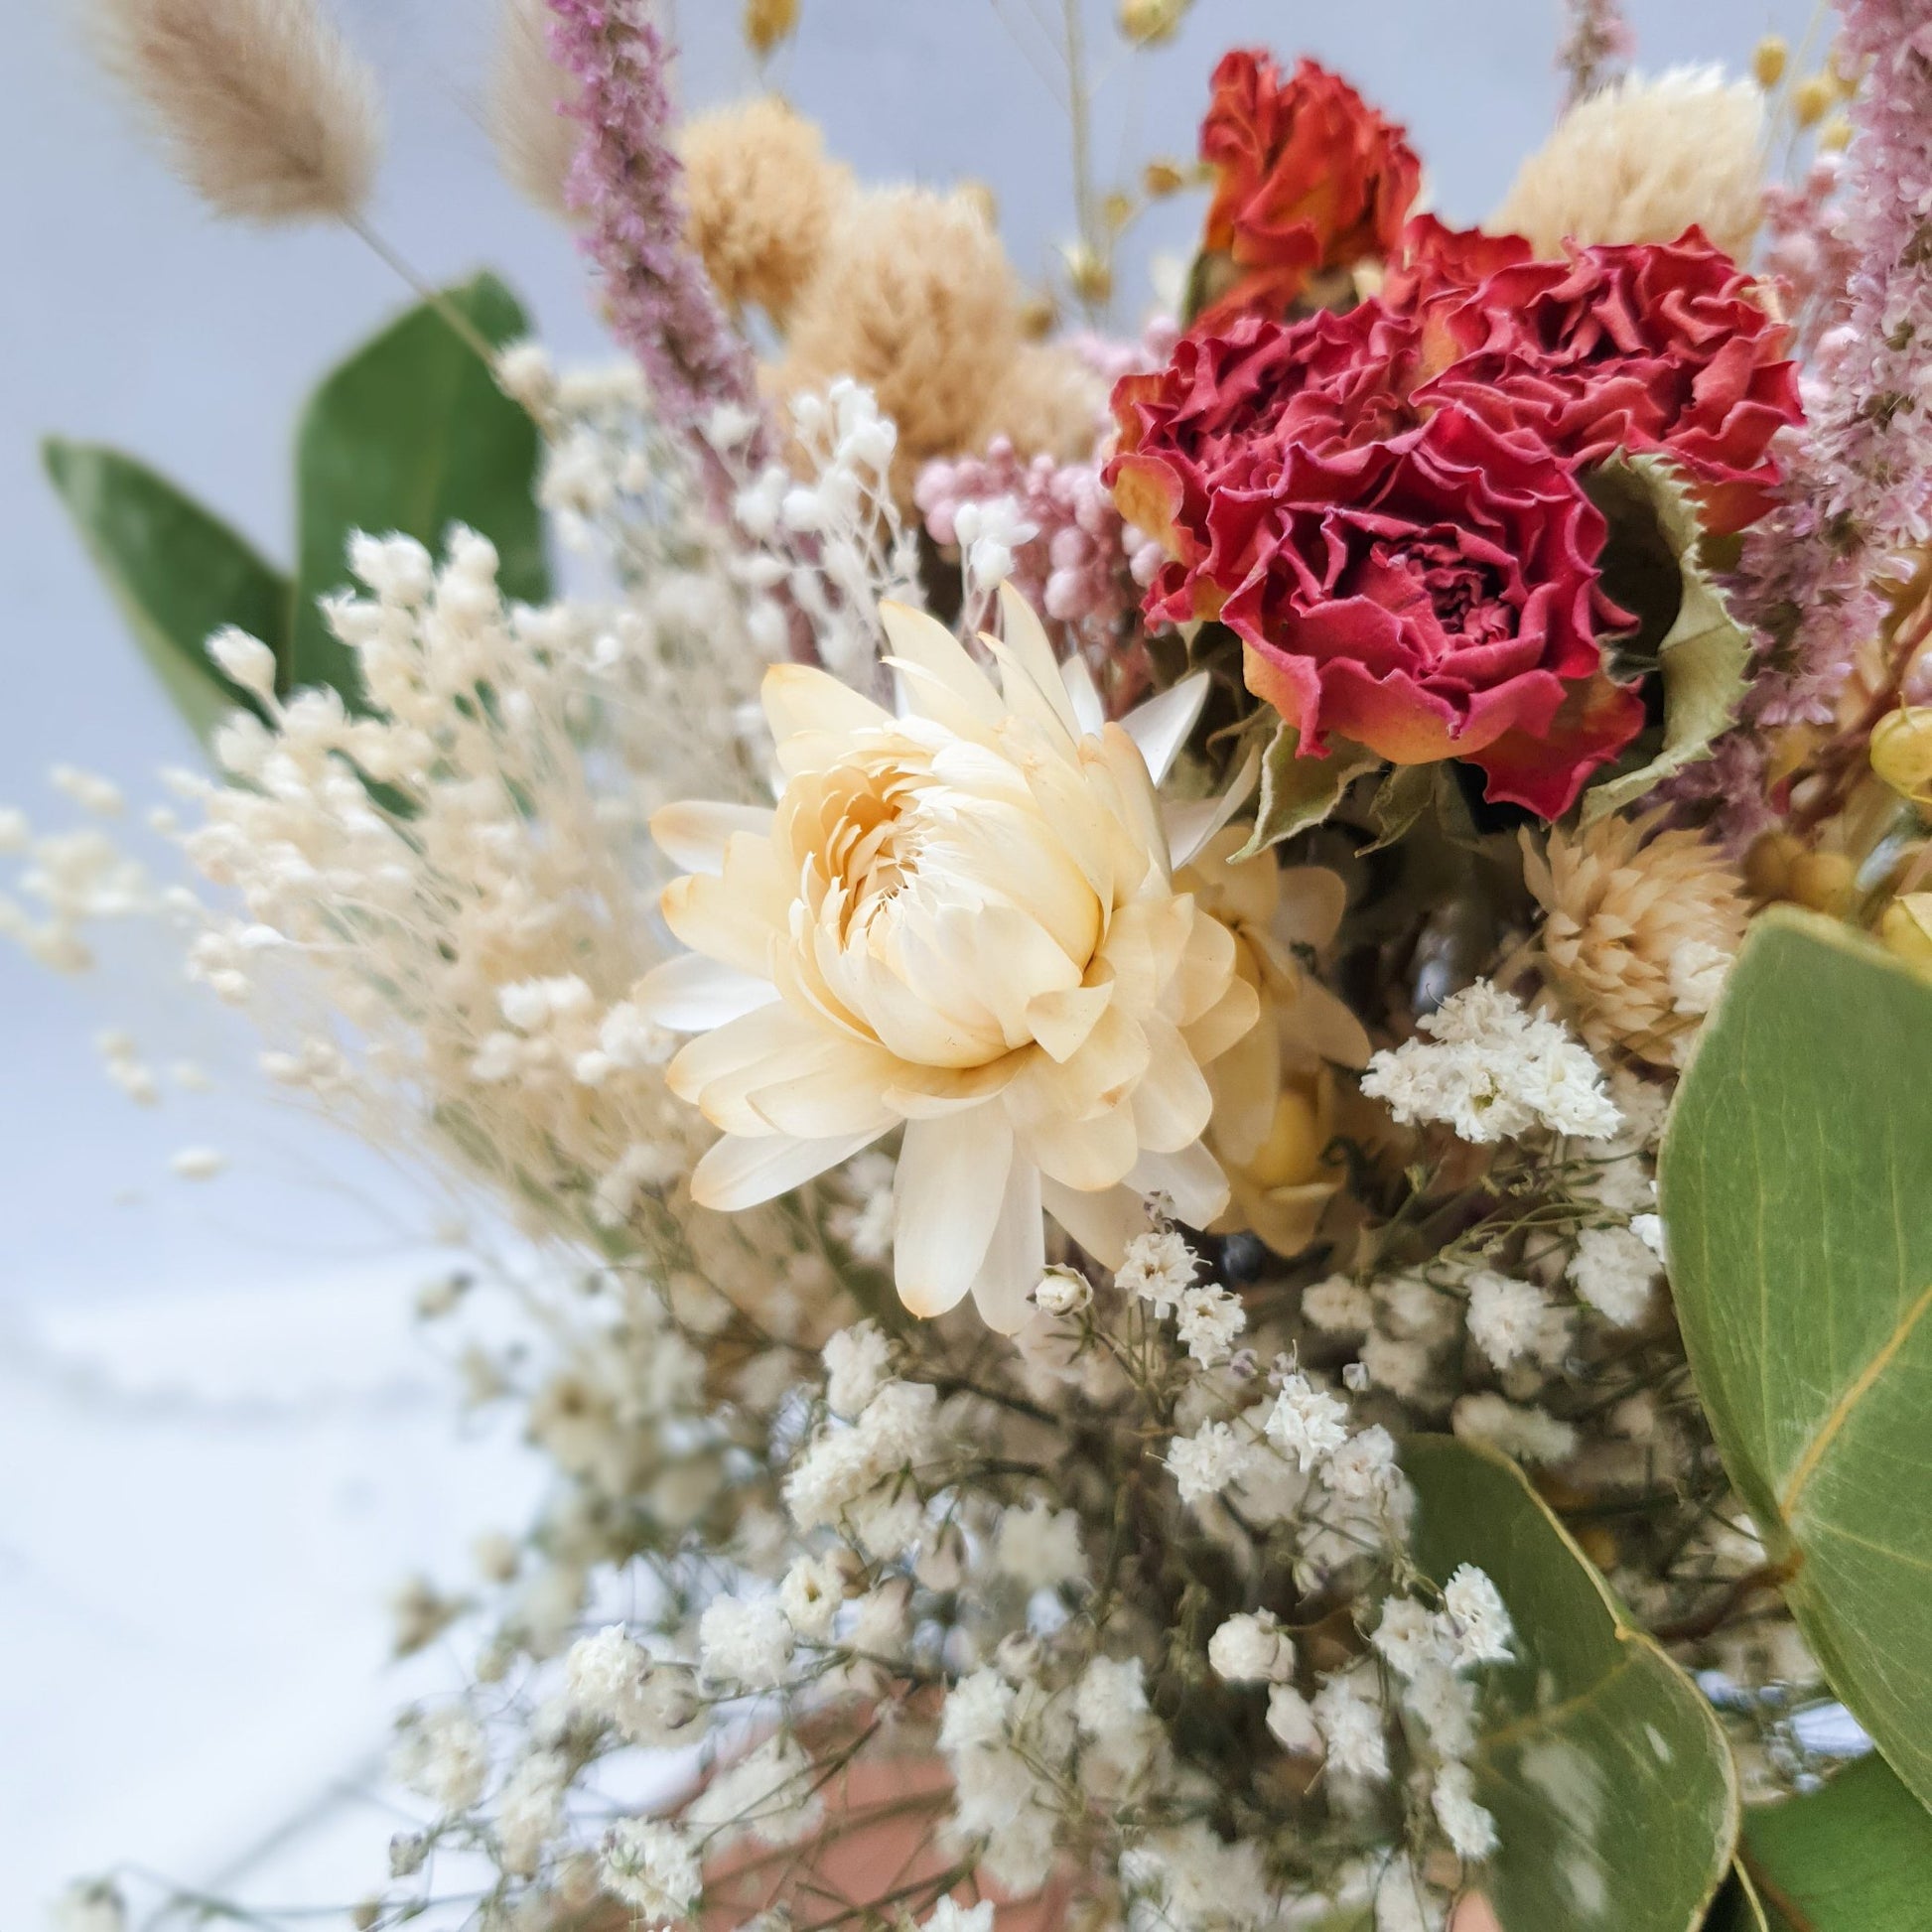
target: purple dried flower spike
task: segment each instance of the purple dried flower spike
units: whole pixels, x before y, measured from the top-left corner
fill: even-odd
[[[680,183],[683,170],[668,140],[673,114],[666,79],[668,54],[643,0],[552,0],[551,44],[557,61],[581,84],[568,110],[587,130],[566,184],[569,205],[589,217],[581,245],[602,274],[611,329],[643,368],[661,419],[672,429],[696,435],[719,404],[758,407],[754,362],[749,346],[726,319],[702,263],[686,244]]]

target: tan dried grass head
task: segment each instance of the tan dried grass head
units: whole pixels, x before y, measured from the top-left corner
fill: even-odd
[[[823,388],[841,374],[868,385],[899,430],[893,483],[902,503],[909,502],[912,480],[924,460],[974,447],[987,401],[1012,363],[1021,342],[1018,285],[997,235],[971,198],[909,187],[874,191],[851,199],[833,224],[819,269],[798,297],[788,319],[786,362],[772,379],[779,396]]]
[[[774,95],[764,95],[718,109],[692,119],[680,132],[677,145],[686,173],[687,233],[722,299],[735,311],[749,305],[760,306],[782,330],[794,304],[820,266],[830,232],[854,194],[850,171],[825,156],[821,130]]]
[[[1542,972],[1588,1044],[1600,1054],[1619,1049],[1655,1066],[1680,1067],[1742,940],[1750,909],[1741,879],[1720,850],[1691,829],[1658,830],[1655,815],[1635,820],[1611,817],[1572,833],[1553,827],[1541,853],[1524,837],[1526,883],[1546,914],[1539,945]]]
[[[982,448],[998,436],[1006,436],[1023,459],[1045,453],[1061,464],[1089,460],[1107,417],[1108,384],[1072,346],[1062,343],[1022,343],[990,394],[973,442]]]
[[[548,32],[549,10],[546,0],[500,0],[487,98],[488,128],[506,179],[534,205],[560,216],[568,216],[566,184],[583,130],[565,110],[575,93],[576,83],[552,59]]]
[[[312,219],[355,220],[368,199],[380,154],[380,109],[374,77],[312,0],[93,0],[92,23],[104,63],[137,98],[178,176],[223,216],[268,225]]]

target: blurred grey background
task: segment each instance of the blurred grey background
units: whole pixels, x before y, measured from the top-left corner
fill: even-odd
[[[0,1852],[15,1924],[65,1871],[128,1851],[200,1878],[233,1863],[378,1734],[381,1589],[410,1557],[454,1563],[469,1529],[519,1520],[528,1476],[507,1448],[457,1449],[440,1377],[395,1318],[411,1266],[432,1267],[428,1209],[369,1157],[256,1092],[250,1036],[186,989],[158,940],[114,946],[94,980],[58,981],[0,944]],[[9,51],[0,69],[0,797],[50,828],[76,814],[45,781],[58,759],[103,771],[126,788],[132,822],[156,796],[154,769],[196,754],[128,644],[38,466],[45,431],[116,442],[180,481],[279,558],[290,553],[290,430],[316,376],[408,297],[359,242],[335,230],[260,234],[218,226],[155,165],[87,57],[78,0],[6,0]],[[1447,217],[1479,219],[1553,120],[1558,0],[1199,0],[1173,45],[1131,58],[1112,31],[1112,0],[1087,0],[1102,186],[1156,153],[1188,154],[1216,56],[1240,42],[1317,55],[1408,125]],[[1045,81],[1061,0],[802,0],[800,32],[770,73],[863,179],[982,180],[994,191],[1014,261],[1035,274],[1070,230],[1065,119]],[[340,0],[345,27],[385,76],[391,138],[375,223],[424,278],[444,282],[488,263],[518,287],[560,358],[603,355],[571,238],[500,183],[482,124],[489,0]],[[1743,63],[1767,29],[1801,39],[1811,0],[1632,0],[1641,64]],[[734,0],[677,0],[686,98],[699,105],[754,86]],[[158,1066],[190,1055],[216,1076],[216,1091],[137,1110],[105,1080],[90,1035],[122,1026]],[[1185,248],[1200,203],[1184,198],[1137,233],[1122,276],[1118,323],[1130,327],[1147,304],[1150,251]],[[222,1149],[230,1171],[200,1187],[171,1176],[168,1156],[187,1143]]]

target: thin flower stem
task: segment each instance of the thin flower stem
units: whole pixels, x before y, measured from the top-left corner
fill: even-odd
[[[1075,225],[1079,241],[1090,263],[1101,264],[1105,258],[1095,207],[1091,147],[1091,101],[1086,69],[1082,0],[1063,0],[1064,39]],[[1081,301],[1090,318],[1098,319],[1107,306],[1083,291]]]
[[[424,302],[433,308],[459,338],[493,371],[498,351],[442,292],[429,286],[413,267],[359,215],[345,218],[345,225],[354,234]]]

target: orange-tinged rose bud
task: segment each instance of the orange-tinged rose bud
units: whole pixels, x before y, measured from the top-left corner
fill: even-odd
[[[1306,59],[1286,78],[1267,56],[1236,50],[1225,57],[1215,71],[1213,98],[1200,135],[1200,157],[1213,168],[1217,187],[1205,221],[1203,248],[1230,257],[1236,278],[1198,320],[1217,329],[1246,313],[1282,315],[1302,294],[1315,274],[1385,257],[1392,251],[1420,186],[1421,167],[1400,126],[1386,119],[1340,77]]]

